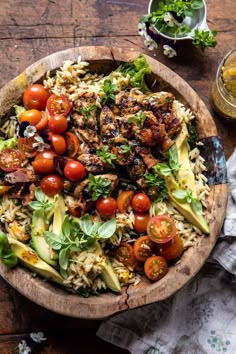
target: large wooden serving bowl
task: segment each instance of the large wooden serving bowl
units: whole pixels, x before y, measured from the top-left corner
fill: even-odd
[[[143,279],[137,286],[124,287],[120,296],[109,292],[100,296],[93,296],[85,298],[70,293],[56,285],[45,281],[39,277],[33,277],[31,272],[19,265],[15,269],[10,270],[0,263],[0,275],[21,293],[36,303],[46,308],[61,314],[74,317],[91,319],[104,318],[115,313],[165,299],[183,287],[200,269],[208,257],[214,246],[224,218],[227,200],[226,170],[224,156],[214,123],[207,109],[199,97],[183,79],[156,60],[145,56],[152,69],[153,73],[150,77],[150,81],[155,82],[154,90],[166,90],[174,93],[178,99],[188,106],[196,116],[197,126],[200,137],[204,143],[204,155],[207,159],[210,185],[210,194],[208,199],[207,218],[210,229],[210,236],[200,236],[193,246],[186,251],[179,262],[171,267],[167,275],[157,283],[150,283],[147,279]],[[126,49],[102,47],[82,47],[67,50],[53,54],[37,62],[29,67],[21,74],[0,90],[0,120],[11,110],[13,105],[21,102],[22,95],[27,86],[36,82],[42,82],[46,72],[59,68],[65,60],[76,61],[80,54],[82,59],[91,63],[91,71],[107,73],[116,68],[120,63],[135,59],[140,53]]]

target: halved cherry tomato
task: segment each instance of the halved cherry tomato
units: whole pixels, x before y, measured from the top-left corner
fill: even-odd
[[[147,213],[143,213],[145,214],[134,214],[134,230],[139,234],[146,232],[148,223],[150,219],[150,215]]]
[[[155,244],[152,242],[148,236],[142,236],[138,238],[135,241],[134,246],[133,244],[134,255],[138,261],[143,262],[154,253]]]
[[[68,97],[62,94],[60,95],[53,94],[48,98],[46,106],[48,111],[51,114],[49,115],[62,114],[66,116],[70,111],[72,107],[72,105]]]
[[[107,216],[111,216],[116,212],[117,208],[117,203],[115,199],[111,197],[105,197],[107,198],[100,197],[96,202],[96,209],[99,214],[106,217]]]
[[[18,148],[22,154],[24,156],[22,157],[29,158],[33,157],[38,153],[37,149],[34,148],[33,145],[35,142],[35,141],[34,137],[26,138],[28,137],[19,137],[18,140]]]
[[[25,121],[29,122],[30,124],[31,125],[35,126],[39,123],[42,118],[42,114],[39,110],[33,109],[23,112],[20,116],[19,119],[21,123]]]
[[[64,170],[64,174],[67,179],[74,182],[79,181],[84,177],[86,173],[84,167],[79,161],[71,160],[65,164]]]
[[[163,257],[159,256],[152,256],[148,258],[147,259],[144,264],[144,272],[147,278],[152,281],[156,281],[161,279],[162,278],[167,274],[168,270],[168,266],[166,261]]]
[[[54,172],[55,171],[54,160],[53,161],[54,156],[58,156],[57,155],[52,149],[44,150],[45,151],[38,153],[38,154],[35,158],[35,159],[32,163],[32,165],[35,171],[36,172],[40,174],[49,174]]]
[[[125,191],[120,194],[119,195],[117,199],[117,206],[120,213],[125,213],[129,207],[133,196],[134,196],[134,191]]]
[[[68,124],[67,120],[65,116],[61,114],[56,114],[51,116],[50,117],[48,122],[48,126],[51,131],[51,132],[59,134],[65,132],[68,126]]]
[[[176,228],[173,220],[167,215],[157,215],[159,216],[152,217],[149,222],[147,228],[147,233],[150,238],[153,242],[160,243],[165,243],[171,240],[172,240],[176,233]]]
[[[47,196],[52,197],[61,192],[63,188],[63,178],[55,174],[51,174],[42,178],[42,179],[40,182],[40,186],[42,190]]]
[[[49,139],[52,141],[52,145],[58,155],[62,155],[66,150],[66,143],[64,137],[61,135],[52,133],[49,135]]]
[[[35,127],[36,127],[37,131],[40,131],[46,129],[46,128],[48,124],[48,118],[49,116],[47,112],[45,111],[41,111],[41,116],[42,114],[41,120],[37,123]]]
[[[159,244],[157,250],[157,254],[163,257],[168,261],[176,260],[183,252],[184,247],[183,244],[183,240],[177,235],[175,235],[173,239],[167,243],[163,244]]]
[[[65,140],[66,144],[66,154],[67,156],[72,158],[75,157],[79,150],[80,146],[79,140],[78,139],[76,135],[70,132],[66,132],[64,135]]]
[[[44,87],[43,85],[39,84],[33,84],[26,89],[23,95],[23,103],[25,108],[28,109],[36,109],[40,111],[45,109],[46,105],[46,103],[50,95],[49,90],[45,88]]]
[[[112,253],[115,259],[127,266],[133,266],[137,263],[136,262],[133,251],[133,247],[128,243],[123,242],[118,246],[113,249]]]
[[[11,148],[7,148],[3,150],[2,150],[0,154],[0,168],[4,171],[9,172],[17,170],[20,166],[21,168],[22,160],[22,155],[19,150]]]
[[[131,203],[132,207],[136,212],[141,213],[147,212],[150,208],[151,204],[151,201],[147,195],[143,193],[138,193],[133,196],[132,201]]]

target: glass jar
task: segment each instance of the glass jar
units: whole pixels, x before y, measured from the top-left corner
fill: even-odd
[[[233,49],[227,54],[220,64],[217,71],[216,79],[213,83],[211,91],[211,101],[212,107],[216,113],[223,117],[227,119],[236,119],[236,49]]]

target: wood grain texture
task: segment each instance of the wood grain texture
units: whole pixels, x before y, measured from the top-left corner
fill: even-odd
[[[137,287],[131,286],[122,289],[121,295],[105,294],[98,297],[92,296],[86,299],[70,294],[39,278],[33,278],[30,272],[20,267],[10,270],[0,264],[0,273],[7,281],[24,295],[38,304],[51,310],[64,315],[81,318],[89,318],[94,319],[103,318],[125,310],[165,299],[177,291],[193,277],[205,262],[215,243],[222,224],[226,206],[227,196],[227,185],[211,186],[211,193],[208,203],[213,206],[208,215],[210,237],[199,237],[194,247],[185,252],[178,265],[171,267],[167,275],[160,281],[152,284],[144,279]],[[65,59],[75,61],[81,55],[82,60],[89,61],[92,71],[105,72],[117,67],[122,61],[126,62],[136,58],[140,53],[120,48],[99,46],[101,47],[86,47],[74,48],[52,54],[31,65],[21,74],[2,88],[0,95],[0,118],[4,117],[6,111],[14,104],[19,104],[19,97],[24,91],[26,87],[34,82],[42,81],[47,71],[52,71],[62,66]],[[162,64],[155,60],[146,56],[153,73],[149,81],[154,83],[153,90],[164,90],[173,92],[177,98],[190,108],[195,115],[200,137],[216,136],[217,132],[214,122],[204,104],[196,93],[182,78]],[[187,273],[184,269],[188,269]]]
[[[59,50],[86,45],[110,45],[139,50],[153,56],[176,72],[192,86],[207,106],[214,118],[220,136],[222,140],[226,157],[232,153],[236,140],[236,133],[235,124],[222,121],[210,110],[209,97],[211,84],[214,79],[217,67],[223,56],[231,49],[236,46],[236,29],[235,25],[236,11],[235,0],[225,0],[222,7],[222,0],[207,0],[209,26],[218,30],[218,46],[214,49],[210,49],[202,52],[194,48],[187,42],[180,45],[178,51],[178,57],[170,60],[163,56],[161,50],[156,52],[149,52],[143,44],[143,39],[137,34],[137,26],[139,18],[147,12],[148,0],[135,1],[131,0],[82,0],[66,0],[58,5],[56,1],[41,0],[37,2],[32,0],[0,0],[0,41],[1,45],[0,58],[0,87],[21,73],[26,67],[43,57]],[[83,340],[83,336],[77,330],[78,338],[72,340],[68,333],[72,328],[76,329],[85,326],[90,334],[87,343],[87,348],[93,354],[99,349],[99,345],[93,345],[95,332],[94,321],[89,321],[74,319],[69,319],[46,310],[28,300],[0,279],[0,333],[24,333],[33,329],[37,330],[57,327],[64,330],[66,343],[70,340],[71,353],[77,353],[78,340]],[[0,353],[12,354],[14,348],[20,336],[15,341],[11,338],[7,343],[0,335]],[[49,339],[47,343],[49,352],[61,353],[60,348]],[[104,354],[109,354],[117,349],[112,347],[104,349]],[[120,349],[116,352],[121,354],[126,352]],[[65,344],[65,354],[69,353]],[[36,352],[41,354],[41,348]]]

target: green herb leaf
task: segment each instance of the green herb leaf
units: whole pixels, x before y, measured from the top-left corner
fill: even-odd
[[[139,126],[137,127],[142,127],[144,122],[146,118],[146,117],[143,113],[141,109],[140,111],[133,116],[128,119],[128,123],[134,123],[134,122]]]
[[[131,146],[127,144],[128,145],[123,144],[121,145],[120,146],[121,150],[122,148],[122,153],[126,154],[127,153],[131,152],[132,150],[131,151]]]
[[[109,147],[107,145],[103,146],[103,147],[101,151],[97,151],[96,153],[107,165],[111,167],[115,167],[115,166],[112,161],[116,161],[117,159],[116,155],[113,154],[108,151]]]
[[[203,214],[203,210],[201,202],[197,199],[192,199],[191,206],[193,210],[196,214],[200,214],[201,215]]]
[[[38,201],[41,203],[43,203],[45,199],[45,195],[42,191],[40,187],[37,187],[35,191],[35,197],[37,200]]]
[[[63,235],[58,235],[54,233],[47,231],[44,232],[44,237],[47,243],[52,249],[56,250],[60,250],[62,247],[63,242],[64,238]]]
[[[71,229],[68,215],[67,214],[64,218],[61,228],[62,233],[67,239],[70,235],[70,233]]]
[[[91,233],[92,227],[93,229],[93,224],[90,218],[89,214],[86,214],[80,218],[79,219],[79,224],[82,231],[85,235],[90,235]]]
[[[104,82],[102,87],[101,88],[100,92],[104,93],[103,94],[101,101],[101,104],[104,105],[106,104],[107,105],[111,107],[114,106],[115,100],[115,93],[117,89],[117,85],[111,83],[113,82],[109,79],[106,79]]]
[[[217,41],[215,39],[216,34],[217,36],[217,31],[213,30],[214,31],[210,31],[208,30],[202,31],[198,29],[195,29],[193,36],[193,43],[196,47],[200,47],[203,50],[208,47],[214,47],[217,45]]]
[[[165,177],[169,176],[171,174],[172,170],[168,165],[169,164],[163,163],[157,163],[153,168],[153,170],[159,174],[160,176]]]
[[[92,106],[81,108],[79,108],[78,111],[80,113],[85,113],[86,117],[89,119],[91,116],[91,112],[95,110],[96,110],[97,106],[95,105],[90,105]]]
[[[179,189],[174,191],[173,190],[172,194],[174,197],[175,198],[179,201],[185,201],[187,194],[187,192],[185,190]]]
[[[174,143],[168,151],[167,153],[169,158],[169,165],[173,172],[174,170],[175,172],[179,170],[180,168],[180,164],[178,162],[178,155],[176,143]]]
[[[13,106],[15,110],[15,113],[18,120],[20,116],[20,115],[26,111],[26,110],[23,106],[15,105]]]
[[[197,198],[193,198],[192,194],[192,190],[188,189],[187,191],[180,189],[177,190],[172,192],[172,194],[178,201],[182,202],[186,202],[190,204],[193,211],[196,213],[201,215],[203,212],[202,204],[201,203]]]
[[[13,251],[11,250],[8,239],[6,234],[2,232],[0,232],[0,259],[2,262],[4,264],[9,267],[13,267],[17,264],[18,260],[17,257]]]
[[[59,263],[60,267],[64,270],[67,270],[69,261],[69,257],[70,253],[69,246],[67,248],[63,248],[59,253]]]
[[[116,220],[114,219],[110,219],[110,220],[106,222],[100,226],[97,232],[99,237],[99,238],[106,239],[110,238],[115,232],[116,230]]]
[[[159,202],[164,200],[168,195],[168,191],[166,185],[165,180],[157,174],[152,174],[147,172],[144,174],[145,186],[149,188],[154,188],[154,191],[156,191],[157,196],[155,199],[156,202]]]
[[[201,0],[192,0],[191,4],[191,8],[195,10],[197,10],[203,8],[203,1]]]
[[[92,191],[92,201],[95,201],[101,196],[105,197],[109,195],[111,190],[111,181],[100,176],[96,178],[90,173],[88,177],[89,181],[88,186],[88,191]]]

